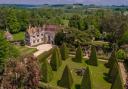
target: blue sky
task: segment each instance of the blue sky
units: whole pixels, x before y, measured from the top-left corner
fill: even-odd
[[[128,5],[128,0],[0,0],[0,4],[57,4],[61,3],[59,4],[68,3],[80,3],[89,4],[104,5]]]

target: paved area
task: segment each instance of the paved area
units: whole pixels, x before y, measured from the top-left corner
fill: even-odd
[[[37,48],[38,51],[34,53],[35,58],[36,57],[43,53],[44,52],[49,50],[53,47],[52,46],[51,44],[44,44],[40,45],[36,47],[33,48]]]
[[[118,63],[121,71],[121,74],[123,79],[124,85],[126,83],[127,73],[127,72],[123,63],[121,62]]]

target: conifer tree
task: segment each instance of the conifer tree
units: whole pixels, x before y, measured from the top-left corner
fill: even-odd
[[[59,65],[62,65],[62,57],[60,51],[60,50],[57,46],[56,49],[59,60]]]
[[[70,89],[72,88],[73,82],[73,78],[70,70],[68,66],[66,66],[62,75],[61,80],[60,80],[58,85],[65,88]]]
[[[111,68],[113,65],[115,61],[116,57],[116,55],[115,50],[113,50],[109,59],[107,65],[107,67]]]
[[[53,74],[52,69],[50,65],[46,59],[43,64],[41,66],[41,71],[42,77],[42,81],[47,83],[51,81],[53,77]]]
[[[76,56],[74,60],[76,62],[82,62],[83,57],[83,53],[81,48],[80,45],[77,49],[76,54]]]
[[[60,67],[62,63],[61,64],[61,59],[59,59],[57,48],[56,47],[53,51],[50,63],[51,66],[54,71],[57,71],[59,67]]]
[[[115,61],[112,67],[110,68],[109,73],[108,72],[110,79],[109,77],[110,81],[110,82],[114,83],[112,82],[114,81],[116,76],[119,71],[119,68],[117,60],[115,58]]]
[[[124,89],[123,83],[122,80],[120,73],[121,72],[118,72],[114,81],[112,84],[111,89]]]
[[[61,55],[63,60],[66,60],[68,57],[68,49],[65,43],[63,43],[60,49]]]
[[[81,89],[93,89],[92,86],[91,71],[90,73],[89,67],[87,67],[86,71],[83,77],[81,84]]]
[[[98,66],[98,62],[97,57],[95,45],[94,47],[92,44],[91,49],[91,54],[89,60],[89,64],[94,66]]]

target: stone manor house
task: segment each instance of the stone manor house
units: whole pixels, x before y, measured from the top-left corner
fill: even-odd
[[[55,34],[58,33],[56,32],[60,30],[60,26],[56,25],[44,25],[41,27],[31,27],[30,25],[25,34],[25,43],[30,46],[34,46],[42,43],[47,44],[47,43],[51,44],[55,44],[54,43]]]

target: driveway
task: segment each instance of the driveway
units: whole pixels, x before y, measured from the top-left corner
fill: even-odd
[[[49,51],[52,47],[52,45],[50,44],[43,44],[41,45],[40,45],[36,47],[38,51],[34,53],[35,58],[36,57],[45,52],[45,51]]]

